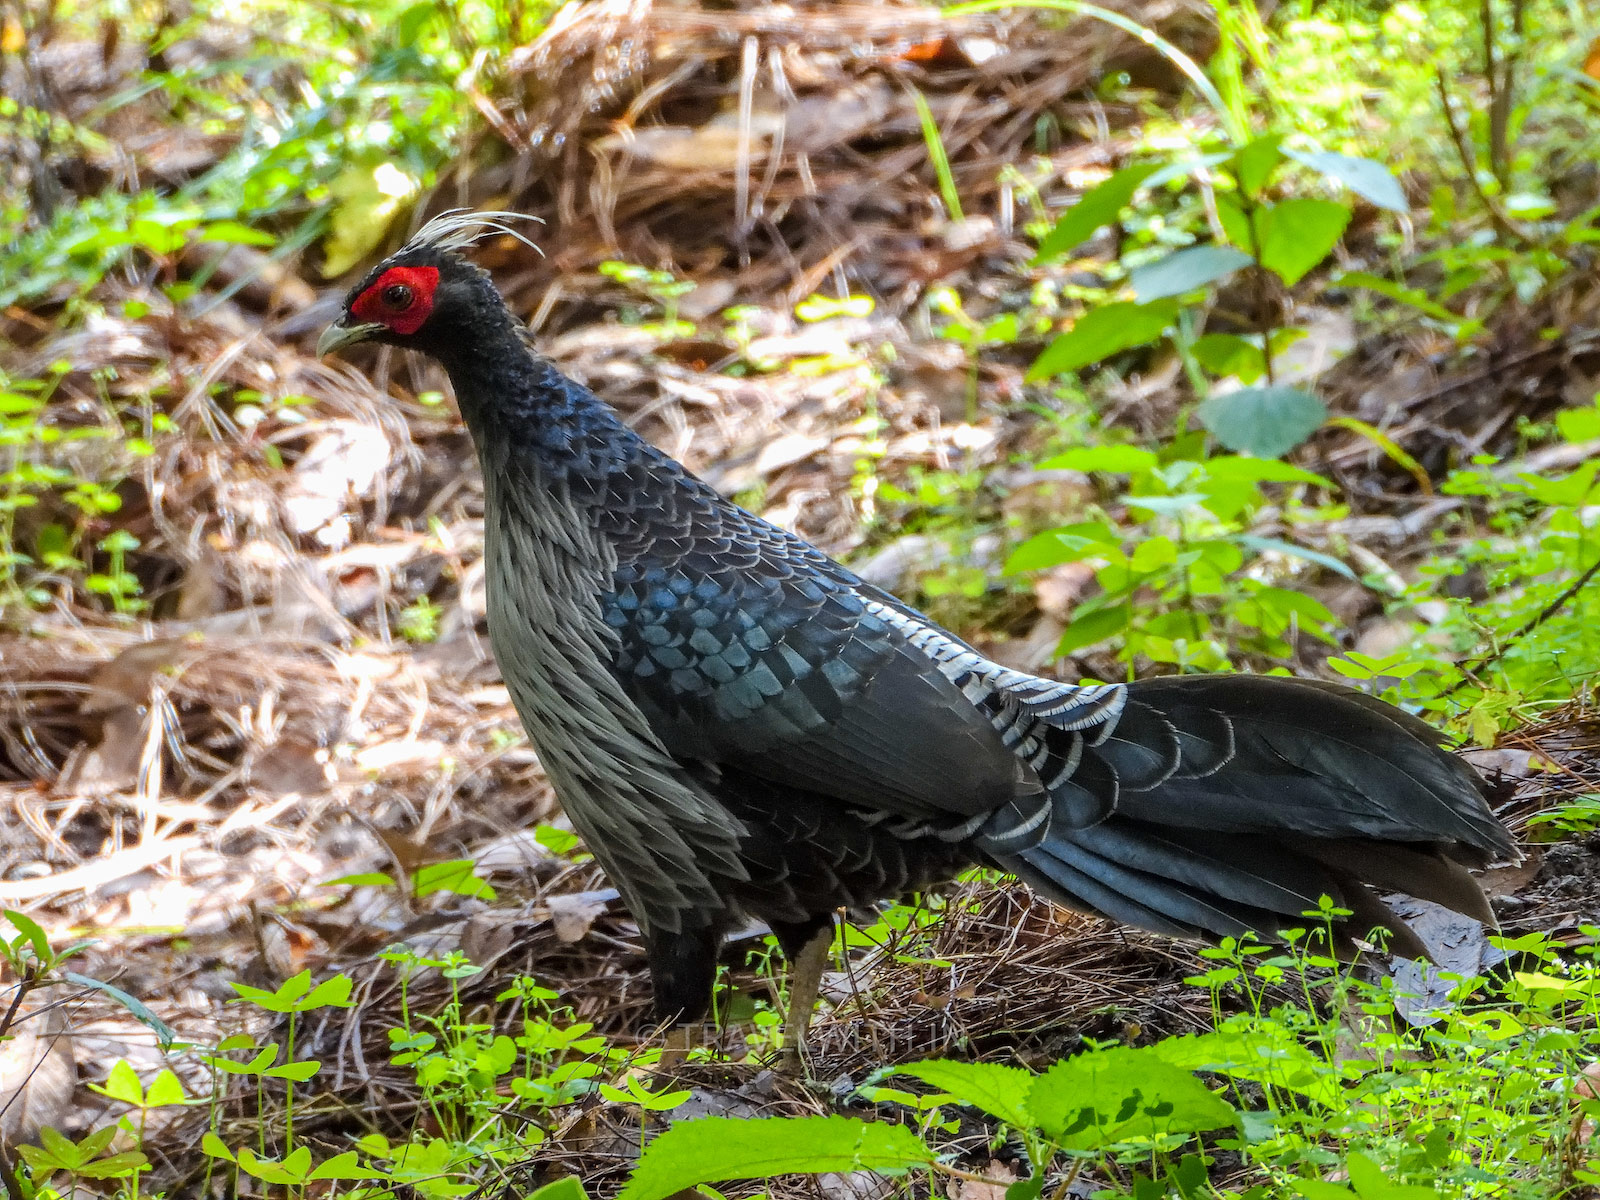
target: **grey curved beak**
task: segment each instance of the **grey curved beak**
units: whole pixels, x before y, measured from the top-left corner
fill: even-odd
[[[319,338],[316,349],[317,357],[322,358],[335,351],[366,340],[385,329],[381,323],[365,323],[349,325],[342,319],[330,325],[325,329]]]

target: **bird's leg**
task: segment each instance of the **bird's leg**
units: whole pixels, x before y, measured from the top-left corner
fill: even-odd
[[[792,1074],[803,1074],[802,1052],[818,995],[823,972],[833,943],[834,929],[831,921],[809,939],[791,960],[788,1002],[784,1025],[784,1035],[779,1068]]]
[[[663,1036],[662,1051],[657,1063],[657,1068],[663,1070],[675,1067],[687,1061],[688,1054],[700,1044],[697,1034],[699,1027],[695,1024],[681,1024],[666,1030]]]

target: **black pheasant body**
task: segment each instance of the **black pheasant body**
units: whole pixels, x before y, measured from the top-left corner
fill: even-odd
[[[629,430],[602,401],[533,354],[484,275],[425,239],[389,261],[352,294],[350,310],[437,273],[421,328],[400,335],[382,319],[368,335],[432,352],[447,367],[484,467],[491,642],[518,711],[570,818],[621,892],[647,939],[662,1014],[695,1019],[706,1009],[721,937],[747,914],[768,921],[793,951],[844,906],[867,905],[984,862],[1015,873],[1059,903],[1176,936],[1220,936],[1292,925],[1325,894],[1353,912],[1352,933],[1387,924],[1402,951],[1419,949],[1375,893],[1400,889],[1488,918],[1486,906],[1463,866],[1513,851],[1472,770],[1441,750],[1427,725],[1359,693],[1318,683],[1246,676],[1169,678],[1124,685],[1073,685],[1004,669],[807,544],[734,505]]]

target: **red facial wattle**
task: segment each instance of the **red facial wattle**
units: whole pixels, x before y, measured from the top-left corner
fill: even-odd
[[[363,322],[381,323],[397,334],[407,336],[416,333],[432,312],[440,272],[434,267],[393,267],[386,271],[350,305],[351,314]]]

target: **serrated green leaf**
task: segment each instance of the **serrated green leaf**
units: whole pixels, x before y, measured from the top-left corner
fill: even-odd
[[[1326,420],[1327,412],[1321,401],[1299,389],[1282,386],[1243,389],[1210,397],[1199,405],[1196,411],[1205,427],[1227,448],[1263,458],[1274,458],[1286,453],[1306,440]]]
[[[1264,207],[1256,213],[1257,248],[1261,264],[1279,276],[1286,285],[1293,285],[1327,257],[1341,237],[1351,218],[1351,211],[1347,206],[1330,201],[1302,196]]]
[[[1027,373],[1028,381],[1038,381],[1073,371],[1100,361],[1117,352],[1160,339],[1176,316],[1176,305],[1169,300],[1146,305],[1118,301],[1092,310],[1078,319],[1071,329],[1055,338],[1038,357]]]
[[[1217,245],[1204,245],[1179,250],[1152,264],[1131,271],[1129,280],[1138,301],[1143,304],[1186,294],[1216,282],[1253,262],[1249,255],[1232,247]]]
[[[975,1063],[950,1060],[927,1060],[896,1069],[897,1074],[909,1075],[952,1095],[959,1102],[979,1108],[1016,1129],[1030,1128],[1032,1123],[1025,1106],[1025,1099],[1035,1077],[1033,1073],[1019,1068],[991,1063]]]
[[[740,1119],[708,1117],[679,1122],[660,1134],[647,1148],[618,1200],[661,1200],[703,1183],[766,1178],[777,1175],[902,1169],[931,1162],[934,1154],[907,1128],[893,1124],[832,1116],[825,1117]]]
[[[1078,202],[1065,212],[1041,241],[1033,264],[1039,265],[1061,257],[1081,244],[1102,227],[1115,221],[1141,185],[1160,168],[1159,164],[1136,164],[1118,171],[1083,195]]]
[[[1205,1131],[1235,1124],[1234,1109],[1189,1073],[1162,1060],[1153,1048],[1118,1047],[1080,1054],[1058,1063],[1034,1081],[1026,1104],[1039,1129],[1065,1149],[1101,1150],[1121,1142]]]
[[[1386,166],[1373,160],[1328,152],[1309,153],[1289,149],[1286,154],[1330,179],[1337,181],[1378,207],[1401,213],[1410,211],[1401,186]]]
[[[1185,1071],[1208,1071],[1298,1092],[1329,1108],[1338,1109],[1346,1100],[1339,1075],[1303,1046],[1283,1026],[1270,1023],[1249,1026],[1236,1022],[1211,1032],[1164,1039],[1153,1047],[1163,1060]]]

